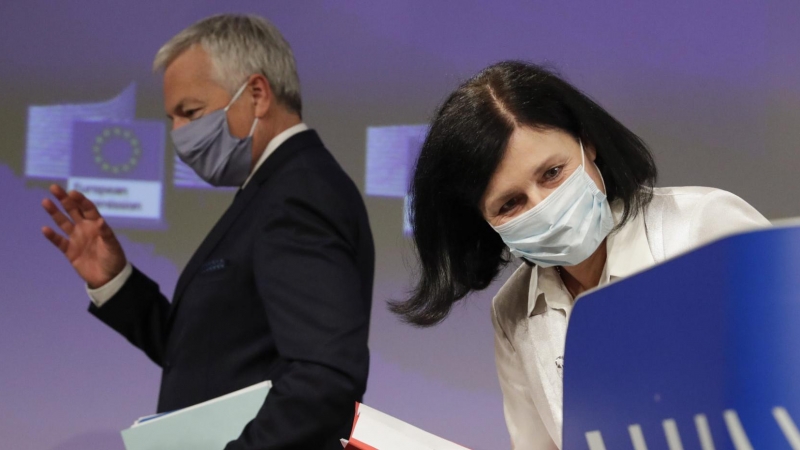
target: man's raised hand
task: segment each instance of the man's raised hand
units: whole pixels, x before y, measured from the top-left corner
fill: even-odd
[[[64,212],[51,200],[47,198],[42,201],[42,205],[58,227],[64,234],[63,236],[50,227],[46,226],[42,227],[42,233],[49,240],[63,253],[78,273],[91,288],[101,287],[110,281],[123,270],[127,262],[124,252],[113,231],[99,213],[95,205],[78,191],[65,192],[63,188],[54,184],[50,186],[50,191],[60,203]]]

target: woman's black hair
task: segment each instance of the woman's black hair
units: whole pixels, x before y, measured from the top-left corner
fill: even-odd
[[[624,206],[621,225],[640,211],[650,201],[657,174],[653,158],[644,142],[583,93],[542,66],[516,61],[505,61],[490,66],[464,83],[449,96],[436,112],[416,163],[410,190],[411,201],[410,216],[420,267],[419,279],[410,297],[403,302],[390,302],[390,309],[412,325],[427,326],[438,323],[447,316],[453,304],[471,292],[487,288],[510,259],[505,244],[483,217],[479,203],[490,180],[501,160],[514,129],[520,126],[563,131],[596,149],[596,161],[605,182],[608,201],[620,200]]]

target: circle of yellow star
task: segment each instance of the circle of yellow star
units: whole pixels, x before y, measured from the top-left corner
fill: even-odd
[[[137,166],[142,154],[141,144],[135,133],[131,130],[120,126],[111,126],[105,128],[95,139],[92,148],[95,163],[99,166],[102,171],[113,174],[126,173],[131,171]],[[128,158],[125,162],[118,164],[112,164],[107,161],[103,154],[104,145],[112,139],[121,139],[127,142],[130,147],[130,154]]]

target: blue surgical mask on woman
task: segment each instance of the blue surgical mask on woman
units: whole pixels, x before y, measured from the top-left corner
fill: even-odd
[[[582,164],[573,174],[541,202],[534,207],[509,221],[494,228],[515,256],[524,258],[542,267],[577,265],[592,255],[613,228],[614,224],[612,214],[606,196],[598,187],[586,171],[583,145],[581,144]]]
[[[250,172],[252,157],[252,138],[259,119],[255,119],[248,136],[244,138],[239,138],[231,135],[228,124],[226,113],[233,103],[241,96],[247,85],[246,82],[235,94],[229,103],[225,108],[212,112],[179,128],[172,130],[171,136],[179,158],[188,165],[205,181],[215,186],[240,186],[245,182]]]

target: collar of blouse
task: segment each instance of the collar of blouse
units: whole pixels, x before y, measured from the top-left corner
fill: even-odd
[[[655,260],[651,252],[647,237],[643,212],[639,213],[622,227],[607,238],[607,261],[600,282],[600,286],[620,278],[626,277],[655,265]],[[528,300],[528,317],[544,313],[548,308],[557,309],[563,309],[568,316],[574,302],[566,291],[555,268],[542,268],[537,266],[531,273]],[[613,202],[611,206],[615,224],[619,223],[622,213],[622,202]]]

